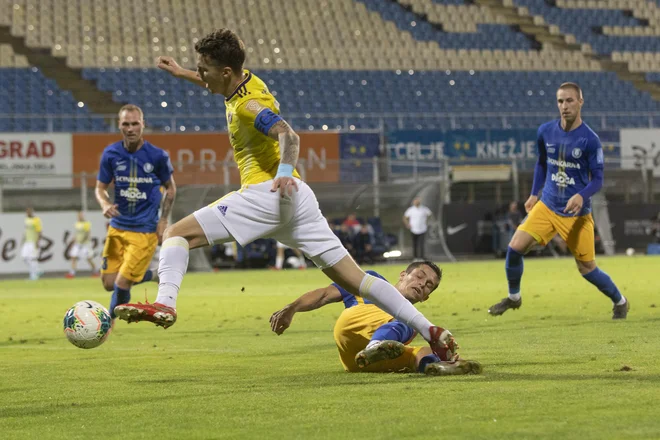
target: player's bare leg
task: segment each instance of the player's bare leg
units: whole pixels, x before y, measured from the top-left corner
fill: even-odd
[[[450,332],[434,325],[406,299],[400,293],[396,288],[387,282],[367,274],[357,265],[350,255],[346,255],[341,260],[331,267],[323,269],[324,273],[332,280],[354,295],[360,296],[370,300],[383,310],[416,330],[428,341],[434,351],[441,359],[448,360],[454,357],[457,346]]]
[[[167,228],[163,236],[163,243],[161,247],[158,272],[159,282],[158,295],[154,304],[126,304],[115,307],[114,311],[120,319],[130,322],[146,321],[167,328],[174,324],[177,318],[176,309],[176,302],[181,284],[187,269],[189,257],[189,250],[209,245],[205,233],[195,217],[191,214],[173,225]]]
[[[536,243],[535,238],[525,231],[518,229],[514,234],[509,244],[506,257],[506,272],[509,289],[509,295],[489,308],[488,313],[494,316],[500,316],[509,309],[518,309],[522,303],[522,299],[520,293],[520,283],[523,272],[523,257]]]
[[[73,279],[75,277],[77,265],[77,258],[72,257],[71,260],[71,268],[67,275],[65,277],[69,279]]]
[[[595,260],[589,261],[583,261],[576,259],[577,268],[582,276],[588,281],[595,286],[605,295],[612,300],[613,306],[613,312],[612,319],[626,319],[630,306],[627,298],[622,295],[616,285],[608,275],[597,267]]]

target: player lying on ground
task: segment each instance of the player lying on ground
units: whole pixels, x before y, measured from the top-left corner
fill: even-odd
[[[427,347],[407,347],[417,334],[414,330],[402,322],[398,321],[369,301],[353,295],[335,283],[328,286],[308,292],[272,315],[270,321],[271,329],[280,336],[291,324],[295,313],[315,310],[328,304],[343,301],[345,308],[335,324],[334,335],[342,365],[347,372],[418,372],[433,375],[479,374],[482,367],[475,361],[458,360],[454,362],[443,362]],[[423,261],[410,264],[400,275],[395,287],[406,300],[413,304],[426,301],[441,281],[442,271],[433,262]],[[372,270],[366,272],[384,280],[382,276]]]
[[[580,274],[589,282],[594,285],[613,302],[613,319],[626,319],[629,308],[628,302],[608,275],[596,266],[595,255],[594,221],[591,212],[591,197],[602,188],[604,161],[603,152],[599,137],[581,118],[581,108],[584,103],[581,88],[575,83],[563,83],[557,91],[557,103],[561,118],[544,124],[538,128],[537,148],[539,157],[535,169],[531,194],[525,204],[528,215],[512,237],[506,254],[506,271],[510,295],[488,309],[491,315],[500,315],[509,309],[518,309],[521,305],[520,285],[523,272],[523,256],[537,243],[546,246],[558,232],[574,256]],[[543,190],[539,202],[538,192]]]
[[[176,186],[172,175],[173,169],[168,153],[143,139],[144,121],[142,109],[134,105],[124,105],[119,112],[119,128],[124,139],[105,148],[101,158],[95,193],[96,197],[105,217],[111,219],[102,256],[102,282],[105,289],[113,292],[109,309],[111,316],[115,319],[114,308],[130,301],[130,290],[133,285],[149,281],[157,281],[156,273],[148,269],[153,255],[166,227],[176,194]],[[107,189],[110,183],[114,183],[114,204],[110,200]],[[164,195],[160,190],[164,186]]]
[[[242,188],[195,212],[168,228],[165,232],[159,263],[160,284],[155,304],[129,304],[115,308],[115,313],[122,319],[129,321],[150,321],[166,328],[174,324],[176,317],[176,301],[188,263],[190,249],[233,241],[245,246],[258,238],[272,238],[290,247],[300,249],[331,279],[352,294],[367,298],[415,329],[427,340],[438,355],[446,359],[451,358],[454,342],[451,333],[432,324],[389,283],[365,273],[354,261],[330,228],[320,210],[316,196],[295,170],[299,153],[299,136],[279,115],[279,104],[261,79],[243,67],[246,55],[245,46],[235,33],[225,28],[206,35],[194,45],[197,56],[197,72],[182,69],[171,57],[160,57],[158,66],[176,77],[185,79],[224,97],[229,136],[240,175]]]

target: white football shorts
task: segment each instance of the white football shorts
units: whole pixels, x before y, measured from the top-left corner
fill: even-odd
[[[245,185],[242,189],[228,194],[211,204],[194,212],[195,217],[202,228],[210,245],[235,240],[243,247],[260,238],[272,238],[289,247],[299,249],[321,269],[332,267],[349,253],[330,228],[320,210],[318,202],[311,188],[303,181],[297,179],[298,191],[294,191],[292,196],[281,197],[280,192],[271,192],[272,180],[256,184]]]
[[[33,242],[25,242],[22,247],[21,254],[21,258],[29,260],[36,259],[38,258],[38,254],[36,244]]]
[[[82,244],[78,243],[74,243],[70,251],[70,257],[76,259],[86,259],[93,258],[94,254],[92,249],[90,243],[86,243]]]

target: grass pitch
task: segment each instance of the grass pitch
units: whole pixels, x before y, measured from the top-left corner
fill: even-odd
[[[343,304],[330,305],[321,310],[297,315],[290,329],[280,337],[270,332],[268,321],[270,314],[306,291],[329,283],[319,271],[242,271],[187,275],[178,301],[179,321],[167,331],[147,323],[118,323],[106,343],[97,349],[81,350],[68,343],[61,330],[64,311],[78,300],[91,299],[107,304],[109,300],[98,279],[45,279],[37,282],[11,281],[0,282],[0,437],[4,439],[149,438],[388,439],[392,438],[547,439],[660,438],[660,333],[659,258],[647,257],[599,258],[600,267],[609,273],[633,305],[627,321],[611,321],[611,302],[580,277],[571,260],[526,259],[522,287],[523,307],[495,319],[486,314],[488,307],[506,295],[503,261],[445,264],[442,285],[420,309],[437,324],[451,329],[460,344],[462,357],[479,360],[485,368],[482,376],[432,377],[415,374],[347,374],[341,368],[331,332]],[[157,285],[149,284],[133,288],[133,300],[141,300],[146,290],[153,301]],[[382,266],[375,269],[393,281],[403,266]]]

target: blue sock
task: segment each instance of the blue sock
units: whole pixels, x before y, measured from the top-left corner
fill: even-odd
[[[434,354],[430,354],[430,355],[425,356],[421,359],[419,363],[418,370],[420,373],[424,373],[425,371],[426,366],[430,363],[435,363],[440,361],[439,357]]]
[[[118,305],[125,304],[129,302],[131,297],[130,292],[130,288],[129,290],[121,289],[115,283],[113,293],[111,298],[110,307],[110,314],[113,319],[116,317],[114,313],[114,308]]]
[[[623,298],[619,290],[609,276],[598,268],[597,268],[583,276],[585,279],[597,287],[601,292],[607,296],[616,304]]]
[[[371,339],[373,341],[391,340],[400,342],[404,344],[412,339],[415,335],[415,331],[404,323],[399,321],[393,321],[382,325],[375,331]]]
[[[153,271],[151,270],[147,270],[142,280],[134,284],[140,284],[142,283],[151,281],[153,278]]]
[[[508,247],[505,266],[509,289],[509,294],[511,295],[520,294],[520,289],[521,279],[524,267],[523,260],[523,255],[510,247]]]

